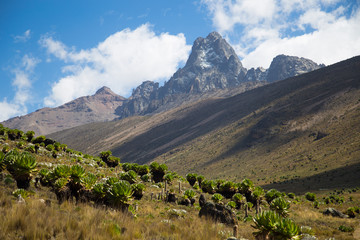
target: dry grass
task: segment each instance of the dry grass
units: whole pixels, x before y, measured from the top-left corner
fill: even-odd
[[[0,222],[0,239],[115,239],[223,239],[227,237],[232,233],[230,228],[221,224],[216,224],[204,219],[198,219],[197,210],[185,207],[187,213],[182,217],[176,217],[168,212],[173,208],[180,209],[181,207],[157,201],[144,201],[139,204],[139,208],[136,213],[136,217],[117,211],[106,208],[93,206],[90,204],[77,204],[68,202],[58,205],[53,199],[50,207],[41,202],[36,196],[26,200],[26,204],[18,204],[7,189],[3,187],[0,196],[0,214],[3,218]]]

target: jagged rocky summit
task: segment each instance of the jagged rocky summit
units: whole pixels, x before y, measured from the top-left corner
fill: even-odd
[[[221,89],[230,89],[246,83],[261,82],[272,82],[315,70],[323,66],[315,63],[308,59],[291,56],[281,55],[274,58],[268,70],[260,67],[248,70],[244,68],[240,60],[233,49],[220,34],[216,32],[212,32],[205,38],[200,37],[196,39],[193,45],[191,53],[184,67],[175,72],[171,78],[161,87],[156,83],[150,81],[146,81],[136,88],[130,98],[121,106],[116,111],[120,118],[123,118],[134,115],[142,115],[152,113],[166,105],[178,105],[190,96],[198,95]]]

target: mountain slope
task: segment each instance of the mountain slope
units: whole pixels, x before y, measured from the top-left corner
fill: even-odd
[[[92,122],[107,121],[112,120],[118,117],[115,113],[115,109],[123,104],[125,98],[122,97],[114,93],[107,87],[103,87],[97,91],[94,95],[90,96],[81,97],[56,108],[44,108],[27,115],[13,118],[3,122],[3,125],[10,128],[16,128],[25,131],[31,130],[36,132],[38,135],[51,133]]]
[[[330,172],[345,166],[358,166],[360,157],[359,145],[360,141],[360,98],[360,57],[356,57],[322,69],[257,88],[229,98],[213,98],[151,116],[126,119],[116,122],[102,124],[96,135],[91,134],[94,125],[82,126],[81,130],[75,129],[54,134],[50,136],[67,144],[71,138],[71,147],[94,154],[109,149],[124,161],[144,163],[155,160],[166,163],[169,167],[183,174],[192,171],[215,177],[228,178],[237,178],[250,177],[262,185],[282,181],[295,181],[303,177],[308,178],[317,174],[328,174],[328,179],[314,178],[324,186],[334,177]],[[92,145],[76,144],[88,138],[95,139]]]

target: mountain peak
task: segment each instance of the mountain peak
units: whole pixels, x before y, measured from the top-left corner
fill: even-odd
[[[218,32],[214,31],[215,32],[212,32],[209,34],[208,35],[206,38],[210,40],[214,40],[212,41],[219,39],[223,38],[222,37]]]
[[[289,77],[295,76],[315,70],[323,67],[323,65],[319,65],[311,60],[301,57],[293,56],[289,56],[282,54],[275,57],[272,62],[268,70],[267,81],[272,82],[285,79]]]
[[[116,95],[109,87],[103,86],[103,87],[96,91],[95,95]]]

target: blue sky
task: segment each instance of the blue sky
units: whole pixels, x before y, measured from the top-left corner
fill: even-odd
[[[147,79],[162,83],[170,78],[173,73],[186,62],[193,42],[197,37],[206,37],[211,31],[218,31],[235,49],[244,66],[248,68],[260,66],[268,68],[272,58],[279,54],[294,55],[309,58],[319,63],[331,64],[360,54],[360,21],[359,0],[193,0],[153,0],[112,1],[78,0],[74,1],[64,0],[1,0],[0,5],[0,77],[1,81],[0,96],[0,121],[16,116],[27,114],[43,107],[55,107],[81,96],[94,94],[96,90],[105,85],[118,94],[128,97],[132,89]]]

